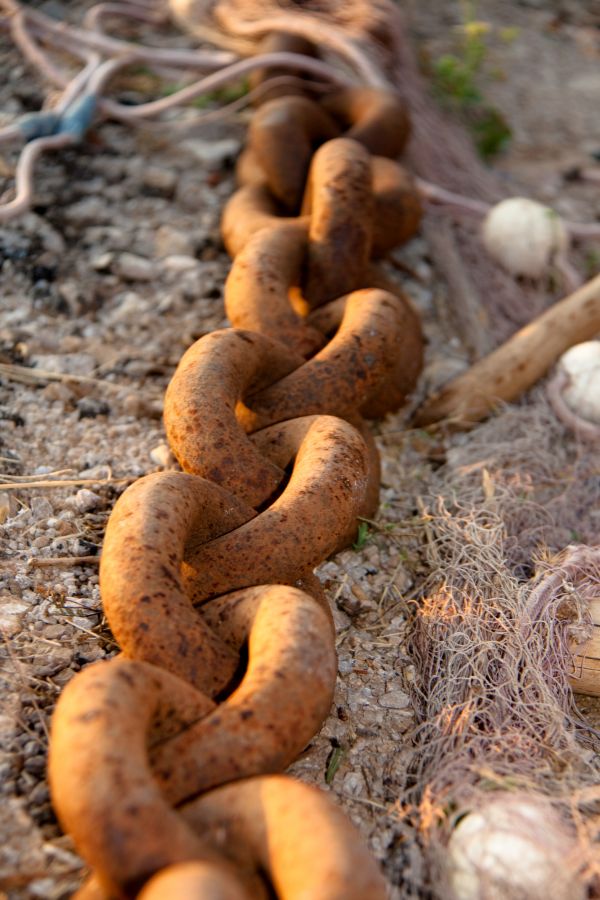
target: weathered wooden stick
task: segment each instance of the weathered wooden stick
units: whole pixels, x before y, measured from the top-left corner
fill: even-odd
[[[414,421],[417,426],[426,426],[445,419],[455,427],[467,427],[485,417],[498,401],[511,401],[534,384],[569,347],[594,337],[600,330],[600,275],[598,275],[520,330],[501,346],[425,401],[415,414]]]

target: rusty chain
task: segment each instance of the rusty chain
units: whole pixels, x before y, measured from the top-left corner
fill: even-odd
[[[373,516],[378,503],[379,459],[366,419],[399,408],[414,385],[422,363],[420,323],[408,300],[387,285],[371,261],[415,233],[422,212],[410,175],[396,161],[410,130],[405,109],[392,93],[360,88],[328,94],[318,103],[299,94],[269,97],[255,113],[237,170],[241,186],[225,207],[222,226],[225,244],[234,260],[225,288],[226,311],[233,327],[201,337],[184,355],[165,394],[165,422],[168,440],[183,471],[155,473],[140,479],[121,496],[109,519],[101,562],[100,580],[104,611],[123,653],[90,666],[73,678],[61,697],[53,719],[49,770],[54,809],[93,873],[78,897],[232,900],[275,896],[289,900],[378,900],[386,895],[382,876],[351,826],[324,793],[278,774],[298,756],[327,716],[335,685],[336,662],[332,616],[314,567],[352,541],[358,516]]]

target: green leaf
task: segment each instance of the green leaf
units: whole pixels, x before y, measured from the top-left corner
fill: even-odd
[[[328,758],[325,779],[326,784],[331,784],[340,765],[343,759],[345,752],[343,748],[338,746],[333,748]]]
[[[370,536],[370,528],[368,522],[361,521],[358,525],[356,542],[353,545],[353,549],[358,551],[364,548]]]

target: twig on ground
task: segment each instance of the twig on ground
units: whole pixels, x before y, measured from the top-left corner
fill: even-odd
[[[485,417],[499,401],[512,401],[541,378],[562,353],[575,344],[594,337],[600,330],[600,274],[575,292],[553,306],[514,335],[505,343],[431,397],[417,411],[413,422],[418,426],[428,425],[445,420],[456,427],[467,427]]]
[[[126,386],[90,376],[72,374],[58,373],[47,370],[27,367],[14,364],[0,364],[0,375],[19,383],[30,384],[53,381],[67,384],[74,383],[94,384],[110,390],[120,391]]]
[[[27,489],[37,489],[42,488],[47,489],[91,485],[117,485],[128,484],[138,479],[136,475],[122,478],[100,479],[73,479],[19,482],[10,482],[0,483],[0,490],[5,491],[9,491]]]
[[[100,561],[100,555],[95,556],[83,556],[79,557],[73,556],[40,558],[32,557],[27,560],[27,565],[32,568],[61,567],[69,567],[80,565],[98,565]]]

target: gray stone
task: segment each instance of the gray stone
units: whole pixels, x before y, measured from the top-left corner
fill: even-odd
[[[125,252],[118,257],[113,266],[113,271],[123,279],[131,281],[138,281],[142,282],[151,281],[157,277],[158,271],[156,264],[151,260],[131,253]]]

